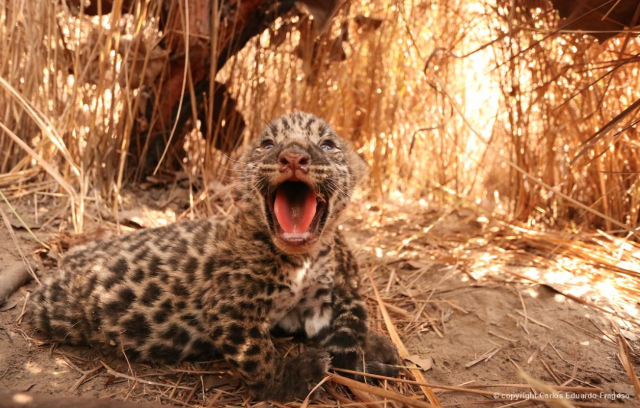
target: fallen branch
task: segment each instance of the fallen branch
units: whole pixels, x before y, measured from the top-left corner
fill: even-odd
[[[3,269],[0,272],[0,305],[3,305],[13,293],[30,280],[32,276],[24,263],[20,262]]]

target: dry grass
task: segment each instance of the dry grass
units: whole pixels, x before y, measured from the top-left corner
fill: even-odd
[[[432,300],[419,280],[434,264],[456,267],[473,279],[532,281],[611,316],[622,331],[639,326],[636,301],[640,293],[638,226],[640,160],[637,128],[640,94],[638,67],[640,41],[629,32],[601,44],[586,34],[559,32],[563,24],[548,2],[540,0],[538,8],[512,7],[513,2],[500,0],[385,1],[357,0],[343,4],[329,30],[313,44],[308,19],[299,15],[277,20],[272,29],[255,38],[215,75],[228,86],[247,124],[242,138],[250,139],[273,117],[296,108],[321,115],[353,141],[372,168],[364,194],[393,206],[441,210],[429,226],[380,237],[364,245],[360,257],[366,271],[373,272],[372,291],[367,293],[373,315],[380,315],[378,330],[393,333],[396,343],[427,330],[442,334],[443,322],[423,311]],[[36,225],[81,233],[88,222],[120,222],[125,186],[141,176],[153,126],[144,113],[160,109],[140,83],[151,83],[139,71],[141,65],[149,76],[160,75],[166,59],[159,42],[187,33],[158,32],[159,1],[152,1],[119,18],[76,16],[61,2],[0,1],[0,190],[16,208],[34,208]],[[233,158],[212,148],[230,127],[218,122],[204,136],[196,129],[174,129],[179,149],[169,152],[149,182],[189,185],[189,208],[175,218],[197,217],[225,211]],[[211,374],[209,367],[136,373],[126,367],[95,366],[75,367],[82,376],[77,386],[96,373],[108,373],[112,381],[129,381],[130,390],[124,398],[153,399],[188,406],[242,405],[248,402],[224,367]],[[325,384],[326,398],[305,406],[425,404],[439,401],[432,390],[487,395],[475,388],[426,383],[414,366],[402,380],[387,379],[376,389],[354,384],[333,373]],[[362,212],[368,226],[385,232],[391,222],[410,217],[405,209]],[[478,233],[447,238],[440,226],[454,224],[453,216],[469,221]],[[639,356],[613,335],[622,362],[636,386],[631,362]],[[193,80],[186,74],[182,84],[186,102],[196,100]],[[409,265],[413,271],[404,287],[397,278],[399,265]],[[522,314],[514,317],[523,327],[537,324],[523,306]],[[465,307],[443,297],[440,301],[463,313]],[[50,208],[37,223],[40,206]],[[376,259],[379,252],[395,260]],[[490,353],[473,363],[490,360]]]
[[[562,25],[551,5],[541,1],[538,8],[510,8],[511,2],[493,1],[464,2],[451,0],[439,2],[407,2],[355,1],[341,7],[330,29],[313,44],[308,19],[298,16],[277,20],[273,28],[253,40],[215,76],[227,85],[247,123],[245,138],[251,138],[271,118],[290,109],[304,109],[324,116],[343,135],[352,139],[371,165],[370,191],[383,196],[408,195],[425,198],[435,207],[449,204],[447,190],[500,216],[544,227],[601,228],[610,233],[632,235],[638,218],[637,151],[638,39],[623,35],[601,44],[588,35],[558,32]],[[161,39],[175,41],[184,31],[157,31],[158,4],[122,11],[122,19],[75,16],[62,4],[51,2],[43,7],[21,0],[8,3],[2,10],[0,82],[1,133],[0,187],[17,192],[16,186],[37,185],[29,191],[60,192],[70,200],[71,221],[77,232],[82,230],[85,206],[93,199],[111,204],[116,212],[122,185],[140,173],[153,126],[140,111],[158,106],[139,85],[160,74],[165,55],[159,45]],[[196,136],[185,139],[189,154],[185,159],[166,157],[162,164],[178,162],[194,183],[227,182],[229,158],[212,148],[215,138],[225,139],[225,124],[212,124],[201,143]],[[193,82],[184,76],[185,106],[194,99]],[[167,137],[182,140],[184,128]]]

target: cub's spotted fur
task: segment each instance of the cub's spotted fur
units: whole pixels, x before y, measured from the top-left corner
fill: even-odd
[[[172,363],[188,358],[209,358],[220,354],[240,373],[246,383],[258,397],[283,401],[304,397],[321,380],[329,365],[395,376],[396,352],[389,339],[367,332],[366,311],[358,291],[357,264],[336,226],[364,169],[364,163],[326,123],[312,115],[297,112],[274,120],[247,149],[235,168],[240,182],[235,191],[236,207],[231,216],[177,224],[92,243],[72,251],[66,256],[58,273],[48,279],[35,298],[35,323],[38,329],[52,339],[73,344],[106,345],[121,342],[128,356],[152,362]],[[318,349],[311,348],[294,358],[282,358],[271,342],[270,331],[277,329],[305,335]]]

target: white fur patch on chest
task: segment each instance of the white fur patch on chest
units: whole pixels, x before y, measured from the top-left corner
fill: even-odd
[[[306,262],[299,268],[291,269],[288,274],[290,278],[290,282],[288,282],[289,291],[282,292],[275,301],[275,308],[268,314],[273,327],[281,321],[286,321],[283,323],[287,326],[286,331],[293,331],[297,330],[294,323],[297,318],[287,315],[292,313],[296,306],[300,301],[311,284],[311,278],[313,274],[310,272],[311,262]],[[288,324],[287,319],[290,321]]]
[[[331,323],[333,313],[331,308],[325,308],[321,307],[316,310],[312,317],[306,319],[304,323],[305,327],[305,332],[308,338],[311,338],[320,332],[320,331]]]
[[[289,271],[290,280],[288,284],[290,291],[276,301],[277,307],[269,314],[273,326],[277,325],[286,331],[292,333],[302,330],[314,334],[331,321],[331,310],[327,313],[321,313],[320,305],[316,305],[312,300],[319,287],[329,287],[332,281],[332,274],[324,269],[308,262],[303,264],[301,268],[296,268]]]
[[[300,300],[305,289],[309,287],[311,275],[310,265],[305,263],[300,269],[294,270],[290,287],[293,293],[296,300]]]

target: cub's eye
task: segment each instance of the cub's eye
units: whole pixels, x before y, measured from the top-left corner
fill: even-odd
[[[264,149],[265,150],[269,150],[275,147],[275,143],[273,140],[267,139],[261,142],[260,148]]]
[[[336,147],[335,143],[333,141],[329,140],[324,140],[320,145],[321,148],[325,151],[331,151],[335,149]]]

